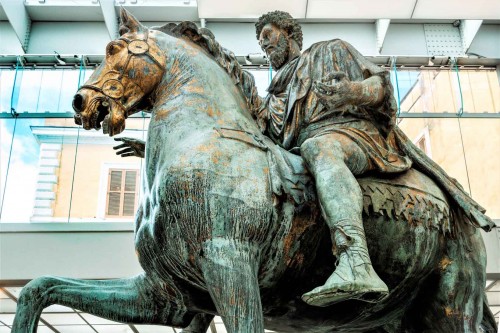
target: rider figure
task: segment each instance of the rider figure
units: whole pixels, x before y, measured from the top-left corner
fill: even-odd
[[[348,299],[375,301],[388,294],[388,289],[373,268],[368,251],[362,219],[362,193],[355,177],[370,171],[389,173],[406,171],[412,164],[406,156],[402,156],[391,139],[391,130],[395,120],[395,108],[388,73],[365,59],[351,45],[338,39],[315,44],[301,54],[302,34],[299,24],[286,12],[274,11],[260,17],[256,25],[256,31],[260,46],[267,55],[272,66],[277,72],[268,89],[268,96],[255,105],[252,111],[264,133],[276,143],[289,150],[297,147],[314,179],[323,216],[330,229],[334,253],[338,259],[338,265],[333,273],[324,284],[303,295],[303,300],[311,305],[325,306]]]

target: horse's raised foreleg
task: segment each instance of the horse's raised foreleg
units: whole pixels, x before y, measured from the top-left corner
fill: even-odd
[[[51,305],[56,304],[67,306],[76,309],[107,319],[124,323],[147,324],[155,324],[173,326],[187,326],[193,316],[184,306],[160,292],[150,280],[143,275],[140,275],[130,279],[108,280],[83,280],[55,277],[44,277],[33,280],[24,287],[19,298],[16,314],[12,329],[12,333],[32,333],[37,331],[37,324],[43,309]]]
[[[259,254],[258,247],[246,242],[218,238],[207,241],[203,244],[203,251],[201,260],[203,273],[209,292],[219,314],[222,318],[228,333],[262,333],[264,330],[262,308],[257,277],[259,261]]]
[[[214,315],[207,314],[203,313],[200,313],[195,315],[188,327],[184,328],[181,333],[205,333],[207,332],[214,317]]]

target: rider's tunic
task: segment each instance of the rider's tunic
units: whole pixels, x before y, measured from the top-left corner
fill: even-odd
[[[368,161],[368,169],[386,173],[401,172],[411,168],[411,160],[399,152],[391,137],[388,138],[395,121],[396,109],[392,90],[389,83],[389,73],[368,61],[348,43],[337,39],[315,44],[298,57],[283,66],[274,78],[268,90],[268,94],[258,112],[258,117],[264,118],[261,124],[268,124],[265,133],[277,143],[289,150],[301,146],[306,139],[334,132],[345,135],[353,141],[364,151]],[[374,75],[381,76],[386,89],[383,103],[377,107],[361,107],[348,105],[334,109],[326,108],[311,90],[311,85],[315,80],[331,84],[335,80],[323,81],[331,72],[344,72],[349,81],[362,81]]]
[[[447,193],[454,203],[452,208],[459,217],[473,226],[489,230],[496,225],[484,214],[485,210],[471,198],[455,180],[426,155],[417,148],[395,124],[397,109],[388,72],[368,61],[355,49],[350,44],[338,39],[314,44],[301,55],[283,66],[274,78],[268,90],[268,96],[262,101],[254,96],[253,79],[242,78],[243,91],[249,101],[250,108],[262,131],[276,143],[288,150],[292,150],[301,145],[306,139],[330,133],[341,133],[357,143],[365,153],[369,164],[367,169],[385,173],[402,172],[413,166],[433,179]],[[329,74],[336,71],[344,72],[350,81],[361,81],[374,75],[381,76],[385,90],[384,102],[376,107],[365,107],[347,106],[332,110],[325,108],[312,90],[312,85],[316,80],[332,85],[333,81],[325,81]]]

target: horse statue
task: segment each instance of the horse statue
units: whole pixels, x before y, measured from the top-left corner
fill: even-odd
[[[277,147],[262,134],[248,110],[247,98],[237,81],[242,73],[231,53],[223,48],[207,33],[188,22],[151,29],[144,27],[127,10],[121,9],[121,37],[107,44],[105,59],[74,97],[75,121],[87,130],[101,128],[112,137],[124,130],[128,116],[142,109],[151,112],[145,155],[145,174],[142,181],[143,194],[135,220],[135,249],[144,273],[131,278],[112,280],[83,280],[48,276],[35,279],[24,287],[19,299],[12,333],[36,332],[42,309],[54,304],[64,305],[96,316],[123,323],[164,325],[184,328],[184,332],[205,333],[214,315],[221,316],[228,333],[253,333],[267,329],[279,332],[389,332],[496,332],[496,324],[487,304],[485,293],[485,248],[478,229],[464,223],[452,213],[447,195],[428,177],[415,169],[393,177],[373,175],[358,179],[364,194],[364,223],[369,251],[376,271],[389,287],[389,296],[375,303],[350,300],[326,307],[310,306],[302,301],[301,295],[324,281],[335,268],[329,233],[322,219],[301,158]]]

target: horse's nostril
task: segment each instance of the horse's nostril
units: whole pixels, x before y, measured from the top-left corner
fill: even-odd
[[[84,100],[82,95],[78,93],[76,94],[75,95],[73,101],[73,108],[75,112],[80,113],[82,110],[83,104],[83,100]]]

